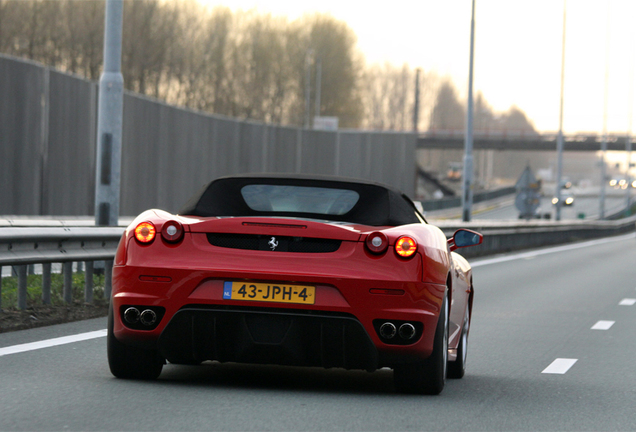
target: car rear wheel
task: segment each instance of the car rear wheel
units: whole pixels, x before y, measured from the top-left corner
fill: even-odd
[[[455,379],[459,379],[464,376],[466,367],[467,351],[468,338],[470,322],[470,317],[468,307],[466,309],[462,331],[459,344],[457,350],[457,359],[448,363],[448,378]]]
[[[107,353],[109,365],[112,374],[117,378],[136,379],[144,379],[148,380],[155,379],[159,376],[162,370],[164,362],[156,350],[151,350],[128,346],[122,343],[115,338],[113,330],[114,326],[114,315],[112,305],[109,309],[107,337]]]
[[[441,310],[435,333],[433,351],[429,358],[420,362],[396,365],[394,369],[394,385],[399,392],[433,395],[440,394],[445,385],[446,380],[448,357],[448,302],[446,296],[443,301]]]

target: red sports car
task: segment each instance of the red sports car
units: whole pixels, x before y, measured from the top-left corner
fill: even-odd
[[[428,224],[409,198],[393,188],[376,183],[333,177],[249,175],[216,179],[204,187],[175,215],[159,210],[149,210],[139,215],[123,234],[115,258],[108,329],[108,358],[111,371],[118,378],[157,379],[166,361],[177,364],[198,364],[207,360],[233,362],[373,370],[384,367],[393,368],[395,387],[402,392],[440,394],[448,377],[461,378],[465,372],[467,344],[474,291],[470,264],[452,250],[481,243],[482,235],[468,230],[459,230],[448,240],[438,227]]]

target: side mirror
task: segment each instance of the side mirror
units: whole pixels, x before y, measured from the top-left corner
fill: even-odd
[[[448,241],[450,246],[450,250],[453,251],[459,248],[473,246],[481,244],[483,240],[483,236],[481,234],[471,230],[461,229],[456,231],[452,237]]]

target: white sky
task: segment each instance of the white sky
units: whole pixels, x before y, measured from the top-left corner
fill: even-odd
[[[496,111],[504,111],[514,104],[524,110],[539,131],[554,131],[558,129],[563,4],[562,0],[476,0],[475,60],[474,83],[475,93],[480,90]],[[309,2],[301,0],[199,0],[207,4],[228,6],[233,9],[252,9],[294,19],[305,13],[318,12],[328,13],[348,24],[358,36],[358,45],[369,63],[388,61],[397,65],[404,63],[443,75],[450,75],[465,96],[468,78],[471,0],[395,0],[389,1],[365,0],[322,0]],[[629,116],[634,90],[634,51],[636,34],[633,23],[636,16],[636,0],[568,0],[567,5],[564,121],[564,133],[587,132],[601,133],[603,129],[606,63],[609,65],[607,127],[610,132],[625,133],[630,127]],[[609,33],[609,45],[605,42]]]

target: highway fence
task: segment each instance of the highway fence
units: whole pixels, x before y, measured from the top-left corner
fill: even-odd
[[[209,181],[221,176],[257,172],[317,174],[359,178],[390,184],[413,198],[416,184],[415,156],[417,136],[415,132],[389,132],[350,130],[323,131],[273,125],[221,116],[177,107],[131,92],[125,92],[123,106],[120,214],[137,214],[148,208],[161,208],[174,213],[185,203],[184,199]],[[35,62],[0,54],[0,215],[94,215],[98,83],[54,70]]]

